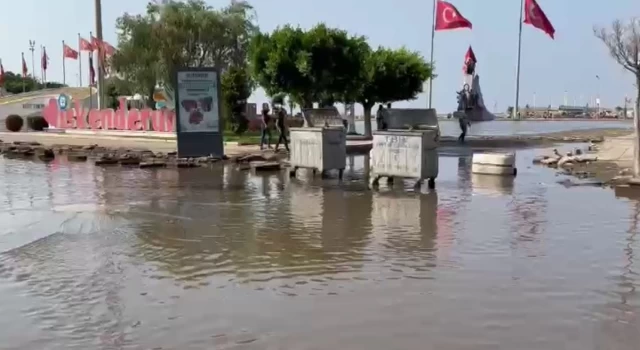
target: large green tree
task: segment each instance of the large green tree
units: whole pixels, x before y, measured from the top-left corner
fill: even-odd
[[[372,107],[377,103],[400,101],[415,99],[418,94],[422,92],[424,82],[432,76],[432,68],[418,53],[403,49],[394,50],[383,48],[379,48],[362,58],[365,63],[364,70],[355,77],[360,88],[355,100],[363,106],[365,121],[365,136],[371,137],[372,133],[371,118]]]
[[[170,0],[159,3],[150,3],[144,15],[124,15],[117,20],[118,38],[118,51],[112,59],[113,68],[125,79],[135,84],[137,90],[150,96],[157,85],[161,85],[171,91],[175,69],[179,67],[196,67],[215,66],[224,74],[233,67],[235,76],[233,80],[237,78],[239,70],[247,69],[247,51],[251,38],[257,30],[253,8],[246,2],[236,0],[223,9],[214,9],[201,0],[177,1]],[[251,82],[247,80],[245,86],[251,86]],[[240,74],[248,79],[250,74]],[[237,91],[231,94],[238,95]]]
[[[282,93],[287,95],[302,107],[310,107],[316,102],[326,105],[338,101],[355,98],[358,87],[354,75],[363,70],[362,52],[368,51],[368,46],[364,37],[352,36],[345,31],[320,24],[307,31],[298,27],[286,26],[277,29],[271,33],[261,33],[254,37],[249,52],[249,57],[254,77],[270,96]]]

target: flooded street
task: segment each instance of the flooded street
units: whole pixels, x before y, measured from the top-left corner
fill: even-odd
[[[261,176],[224,167],[172,170],[104,168],[57,159],[49,164],[0,158],[0,336],[3,349],[441,349],[577,349],[637,349],[640,342],[640,268],[635,263],[640,205],[634,194],[592,187],[564,187],[554,171],[530,165],[536,150],[518,151],[518,176],[515,180],[470,174],[470,157],[441,157],[436,191],[413,194],[412,182],[396,183],[392,189],[382,184],[379,192],[366,191],[364,157],[356,157],[345,174],[345,181],[313,179],[303,171],[293,180],[283,173]]]
[[[496,136],[529,135],[583,130],[604,129],[627,129],[633,126],[632,122],[628,120],[621,120],[614,119],[610,120],[589,121],[581,120],[537,121],[522,120],[518,121],[499,120],[477,123],[473,123],[469,129],[469,136]],[[457,119],[439,119],[439,125],[442,135],[447,136],[458,136],[460,132],[460,128]],[[355,122],[356,131],[361,134],[364,134],[364,121],[359,120]],[[372,129],[376,129],[375,120],[372,124]]]

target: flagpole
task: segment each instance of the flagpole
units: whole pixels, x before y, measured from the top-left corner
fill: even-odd
[[[25,66],[24,52],[20,53],[22,54],[23,74],[22,78],[23,88],[23,93],[26,92],[26,84],[25,86],[26,77],[24,73],[24,64]]]
[[[430,64],[432,69],[433,69],[434,57],[434,43],[435,33],[436,11],[436,4],[438,0],[433,0],[432,23],[431,37]],[[429,89],[428,104],[428,108],[431,109],[432,107],[432,88],[433,84],[432,83],[433,77],[429,77]]]
[[[65,60],[66,62],[65,55],[65,44],[64,40],[62,40],[63,52],[62,58],[63,72],[63,85],[66,85],[66,65]]]
[[[512,120],[518,120],[520,119],[518,111],[519,109],[520,77],[521,59],[522,36],[523,24],[524,1],[526,0],[521,0],[520,16],[519,25],[518,50],[517,60],[516,75],[515,97],[514,106],[512,112]]]
[[[80,43],[81,37],[80,33],[78,33],[78,54],[79,72],[79,86],[82,87],[82,66],[81,62],[82,62],[81,52],[82,52]]]
[[[99,42],[99,47],[95,49],[97,49],[98,55],[98,59],[93,63],[97,68],[98,108],[103,109],[105,105],[104,86],[104,74],[101,59],[102,61],[102,54],[103,46],[102,48],[103,38],[102,17],[101,0],[94,0],[95,22],[96,35]]]

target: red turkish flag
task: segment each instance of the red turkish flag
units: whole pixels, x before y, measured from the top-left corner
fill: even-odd
[[[91,36],[91,44],[94,50],[98,50],[99,51],[101,50],[103,45],[103,41],[97,38],[98,37]]]
[[[532,25],[534,27],[543,31],[553,39],[554,39],[555,30],[552,24],[548,19],[546,15],[535,0],[525,0],[525,14],[524,23]]]
[[[465,59],[465,63],[474,62],[472,63],[477,63],[477,60],[474,52],[471,46],[469,46],[467,53],[466,51]]]
[[[24,54],[22,54],[22,74],[23,78],[27,76],[28,72],[27,64],[24,57]]]
[[[473,75],[475,71],[475,66],[477,63],[477,59],[473,50],[471,46],[470,45],[465,55],[465,58],[463,67],[463,71],[464,73],[469,75]]]
[[[95,73],[93,61],[93,53],[90,52],[89,55],[89,72],[90,82],[90,86],[94,86],[96,84],[95,77]]]
[[[79,53],[78,52],[67,45],[65,44],[63,48],[63,57],[66,58],[77,60],[78,58]]]
[[[108,56],[112,56],[114,55],[116,50],[115,47],[108,43],[109,42],[104,41],[103,43],[103,47],[105,55]]]
[[[448,30],[462,28],[472,28],[471,22],[461,15],[455,6],[450,3],[443,1],[438,1],[436,9],[436,17],[435,30]]]
[[[79,41],[79,49],[82,51],[94,51],[94,49],[91,43],[87,40],[83,38],[80,38]]]
[[[41,66],[45,73],[48,67],[49,58],[46,52],[46,48],[44,47],[42,48],[43,52],[42,51]]]

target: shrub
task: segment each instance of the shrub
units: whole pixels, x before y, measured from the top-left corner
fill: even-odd
[[[22,117],[14,114],[15,115],[10,115],[5,119],[5,123],[6,129],[12,132],[19,132],[22,128],[24,125],[24,121]]]
[[[44,117],[39,115],[34,115],[36,116],[31,116],[27,117],[27,125],[31,130],[38,131],[42,131],[50,126]]]

